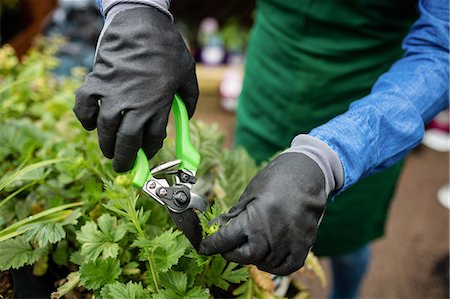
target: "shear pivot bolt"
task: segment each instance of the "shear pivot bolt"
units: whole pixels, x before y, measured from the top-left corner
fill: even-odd
[[[156,183],[154,181],[150,181],[152,182],[149,182],[148,186],[150,189],[154,189],[156,187]]]
[[[162,188],[159,190],[159,195],[162,196],[166,196],[168,193],[166,189]]]
[[[190,177],[188,177],[190,176],[184,173],[182,173],[181,176],[181,181],[184,182],[188,182]]]
[[[177,192],[174,196],[174,198],[178,204],[183,205],[188,201],[188,197],[187,196],[184,192],[180,191],[182,192]]]

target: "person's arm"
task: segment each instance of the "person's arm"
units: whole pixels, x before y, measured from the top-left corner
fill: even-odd
[[[308,136],[300,135],[294,139],[290,151],[295,151],[295,147],[304,147],[313,137],[323,142],[322,145],[328,145],[339,157],[343,167],[344,179],[341,191],[356,183],[359,179],[367,175],[387,168],[406,156],[423,138],[425,125],[439,112],[449,106],[449,5],[447,0],[424,0],[419,2],[420,18],[416,21],[403,43],[405,53],[404,57],[395,63],[390,70],[381,76],[374,85],[369,95],[353,103],[347,112],[334,118],[327,123],[312,130]],[[336,156],[323,156],[322,160],[334,161]]]
[[[172,17],[168,10],[169,0],[104,0],[99,2],[105,17],[105,23],[98,40],[93,71],[88,74],[84,83],[77,92],[74,112],[86,130],[97,129],[100,147],[105,157],[113,159],[113,168],[120,172],[129,170],[133,165],[138,149],[142,147],[150,159],[161,147],[166,134],[166,128],[174,94],[178,93],[185,102],[189,117],[193,115],[198,97],[198,88],[195,70],[195,62],[188,50],[181,36],[174,27]]]
[[[274,158],[249,184],[236,205],[226,214],[218,218],[222,225],[218,231],[201,242],[200,252],[208,255],[220,253],[228,260],[246,264],[253,264],[261,269],[275,274],[286,275],[299,269],[314,242],[321,216],[325,208],[326,199],[330,192],[343,190],[356,182],[363,176],[389,166],[403,157],[420,142],[424,131],[424,124],[448,105],[448,73],[449,39],[448,0],[419,2],[421,17],[414,25],[404,42],[405,56],[377,81],[370,95],[353,103],[348,111],[306,134],[297,136],[288,150]]]

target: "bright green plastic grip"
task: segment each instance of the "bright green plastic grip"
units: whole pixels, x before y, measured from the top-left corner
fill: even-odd
[[[188,170],[195,172],[197,171],[200,161],[200,155],[191,142],[190,136],[189,119],[185,105],[181,98],[177,95],[175,95],[172,107],[174,118],[176,133],[176,158],[182,161],[181,162],[179,169]],[[152,178],[150,171],[148,160],[143,150],[139,149],[132,171],[134,173],[133,186],[137,188],[142,188],[146,182]]]
[[[176,133],[176,155],[177,159],[181,160],[180,168],[178,169],[184,170],[188,170],[196,172],[200,163],[200,155],[191,142],[190,135],[189,120],[187,110],[184,103],[180,97],[175,93],[174,100],[172,106],[172,110],[174,114],[174,118]]]
[[[132,169],[132,174],[133,172],[134,176],[132,183],[134,187],[138,188],[142,188],[146,182],[152,178],[149,165],[148,160],[144,152],[141,147],[138,151],[134,165]]]

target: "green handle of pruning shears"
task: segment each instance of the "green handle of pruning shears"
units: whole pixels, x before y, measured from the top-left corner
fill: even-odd
[[[190,136],[189,121],[187,110],[183,101],[176,93],[172,105],[172,109],[174,116],[176,135],[176,158],[182,161],[181,162],[179,169],[191,171],[195,173],[197,171],[200,161],[200,155],[191,142]],[[148,160],[143,150],[139,149],[132,171],[134,174],[133,185],[137,188],[142,188],[146,182],[152,178],[149,165]]]

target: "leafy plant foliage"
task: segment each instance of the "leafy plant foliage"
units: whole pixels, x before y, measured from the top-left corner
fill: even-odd
[[[205,257],[196,252],[182,233],[176,229],[165,208],[131,187],[131,174],[118,175],[112,171],[111,163],[101,155],[95,135],[84,131],[72,113],[75,92],[86,72],[76,68],[70,78],[57,78],[50,72],[58,63],[53,56],[61,41],[55,40],[40,40],[20,63],[9,46],[0,48],[0,169],[3,174],[0,183],[0,270],[16,269],[25,265],[34,265],[36,273],[44,274],[50,260],[72,272],[51,296],[58,299],[77,290],[93,294],[98,298],[210,298],[216,289],[238,290],[249,298],[262,293],[262,289],[254,283],[248,267],[228,262],[219,256]],[[249,181],[258,172],[258,167],[244,150],[224,150],[223,137],[215,127],[194,122],[191,129],[192,139],[202,158],[194,191],[215,203],[206,213],[199,215],[205,236],[215,233],[219,226],[212,220],[230,208],[236,201]],[[175,158],[174,140],[168,138],[163,148],[150,163],[156,163]]]

